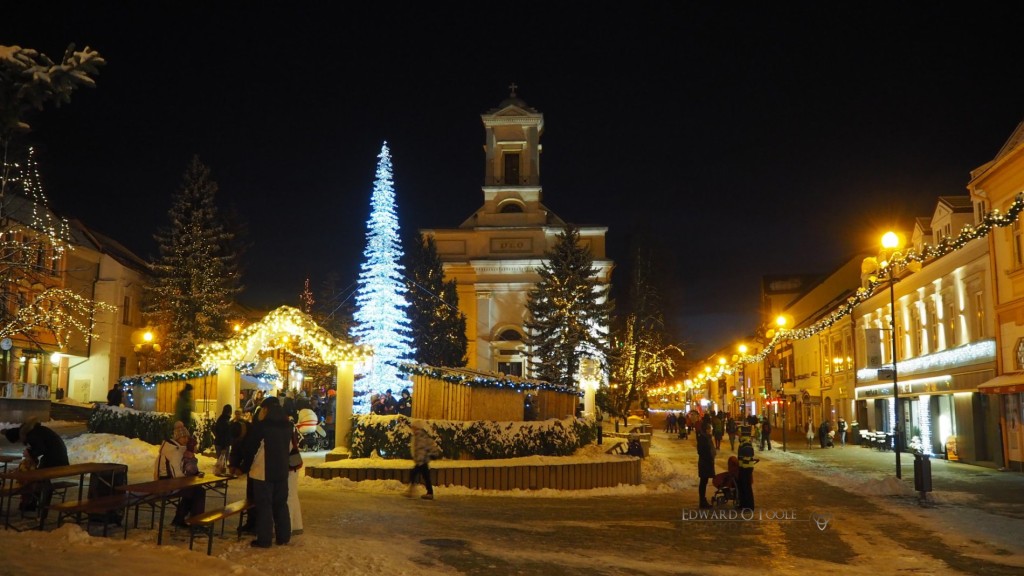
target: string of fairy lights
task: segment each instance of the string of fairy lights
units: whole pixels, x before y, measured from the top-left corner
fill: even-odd
[[[919,251],[913,247],[904,252],[893,252],[886,262],[880,263],[880,272],[886,272],[884,276],[880,274],[871,276],[866,285],[861,287],[831,314],[808,327],[793,329],[780,328],[775,331],[770,341],[756,354],[740,356],[735,364],[747,364],[760,362],[780,343],[787,340],[801,340],[812,337],[826,330],[840,320],[852,314],[856,307],[874,295],[876,288],[891,281],[898,281],[898,271],[921,265],[961,249],[973,240],[987,236],[996,228],[1004,228],[1012,225],[1024,209],[1024,191],[1016,195],[1013,201],[1003,213],[997,208],[986,213],[979,224],[965,226],[958,235],[944,237],[938,244],[924,244]]]
[[[503,377],[495,377],[461,371],[414,364],[403,364],[398,367],[400,372],[411,375],[425,376],[433,379],[475,388],[485,388],[511,390],[518,392],[550,391],[570,393],[582,398],[584,391],[542,381],[529,381],[507,376]]]

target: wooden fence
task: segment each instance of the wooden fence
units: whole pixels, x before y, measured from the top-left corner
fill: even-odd
[[[621,485],[639,485],[641,481],[641,459],[623,456],[615,460],[589,463],[575,463],[540,465],[482,466],[459,465],[457,461],[435,463],[431,469],[431,481],[436,486],[462,486],[474,489],[499,490],[533,490],[547,488],[559,490],[574,490],[613,487]],[[330,467],[305,466],[306,476],[319,479],[346,478],[353,481],[374,480],[396,480],[409,484],[411,468],[387,468],[348,467],[340,466],[336,463]],[[351,462],[361,464],[366,462],[357,460]]]
[[[187,383],[192,385],[193,412],[200,414],[207,413],[216,416],[220,414],[221,407],[217,406],[217,375],[208,375],[184,380],[162,381],[151,387],[143,386],[134,386],[133,391],[135,409],[167,413],[174,413],[178,396]]]
[[[446,381],[423,375],[413,375],[414,389],[413,418],[467,421],[483,420],[504,421],[524,421],[529,416],[531,420],[561,419],[575,414],[579,398],[575,389],[518,391],[511,388],[481,387]],[[525,407],[528,394],[532,398],[533,412],[527,416]]]

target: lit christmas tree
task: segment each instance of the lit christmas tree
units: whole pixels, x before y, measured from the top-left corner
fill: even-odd
[[[159,257],[152,265],[155,281],[147,290],[149,298],[145,316],[163,329],[164,351],[158,359],[158,365],[164,368],[190,367],[198,361],[197,350],[201,343],[223,340],[229,333],[227,315],[235,296],[240,290],[237,269],[237,252],[232,249],[233,234],[225,230],[214,199],[219,186],[211,178],[209,169],[194,157],[186,170],[181,189],[174,195],[168,217],[170,224],[159,229],[154,236],[158,243]]]
[[[373,357],[369,370],[361,380],[357,381],[353,408],[356,413],[368,413],[371,394],[382,394],[388,389],[397,390],[409,384],[398,369],[400,364],[411,362],[414,352],[411,345],[410,322],[405,309],[408,305],[401,261],[403,254],[399,233],[399,225],[395,207],[395,196],[390,151],[385,141],[380,153],[371,201],[371,214],[368,222],[367,241],[360,273],[356,298],[355,326],[351,331],[358,344],[372,347]]]

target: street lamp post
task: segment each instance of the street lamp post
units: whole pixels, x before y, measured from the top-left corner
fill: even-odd
[[[739,363],[740,361],[740,386],[741,406],[740,410],[741,420],[741,424],[746,418],[746,391],[747,385],[745,375],[745,362],[744,357],[746,354],[748,349],[745,344],[741,344],[737,347],[740,354]]]
[[[895,419],[894,426],[894,445],[896,464],[896,478],[902,479],[901,460],[901,451],[900,432],[902,428],[901,423],[901,416],[902,412],[899,401],[897,366],[896,331],[895,319],[896,315],[894,291],[895,277],[895,268],[890,254],[885,266],[889,280],[889,288],[891,312],[890,321],[890,337],[892,360],[892,372],[894,412]],[[899,237],[891,231],[882,236],[882,245],[885,250],[892,251],[899,247],[900,242]]]

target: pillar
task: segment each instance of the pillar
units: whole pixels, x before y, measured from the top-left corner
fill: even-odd
[[[337,378],[337,389],[335,409],[335,448],[325,456],[325,461],[333,461],[350,458],[350,443],[353,408],[354,361],[341,361],[336,364]]]
[[[221,409],[224,405],[229,404],[235,409],[240,408],[239,403],[239,379],[233,363],[229,361],[222,361],[217,365],[218,371],[216,376],[217,394],[217,408],[215,413],[218,417]]]

